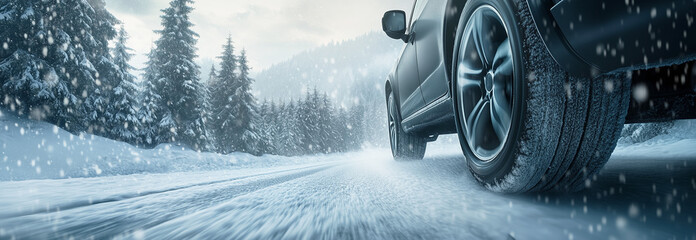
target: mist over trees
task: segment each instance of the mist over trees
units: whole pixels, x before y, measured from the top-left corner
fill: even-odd
[[[105,0],[70,0],[56,1],[34,0],[1,0],[0,6],[0,106],[22,116],[49,122],[74,133],[90,133],[144,147],[153,147],[165,143],[180,144],[199,151],[216,151],[222,153],[245,152],[257,155],[265,154],[294,155],[341,152],[361,148],[365,135],[364,102],[358,102],[349,106],[335,104],[335,96],[314,88],[296,100],[279,100],[259,102],[252,93],[254,82],[250,75],[247,53],[243,50],[237,56],[231,37],[222,48],[219,71],[214,66],[210,71],[210,79],[202,81],[200,67],[195,63],[198,35],[193,30],[189,15],[193,10],[193,0],[172,0],[169,7],[162,10],[160,35],[149,54],[147,65],[140,81],[131,73],[134,69],[129,63],[134,51],[128,47],[129,36],[119,21],[105,9]]]
[[[308,91],[302,99],[296,101],[292,100],[288,102],[276,102],[265,100],[260,104],[258,124],[260,131],[260,141],[259,148],[266,153],[291,156],[309,154],[342,152],[361,148],[364,140],[361,134],[363,127],[360,116],[356,116],[355,108],[347,109],[336,107],[326,93],[320,93],[315,87],[312,91]]]
[[[256,75],[255,91],[259,93],[260,99],[272,99],[278,101],[287,101],[304,97],[304,90],[315,87],[321,92],[326,92],[335,105],[347,108],[361,108],[362,123],[365,127],[362,134],[370,146],[389,147],[386,120],[386,112],[384,90],[384,84],[389,73],[403,46],[403,42],[395,41],[387,37],[382,32],[372,32],[355,38],[337,42],[333,42],[317,48],[303,52],[285,61],[278,63]],[[280,88],[276,86],[285,86]]]

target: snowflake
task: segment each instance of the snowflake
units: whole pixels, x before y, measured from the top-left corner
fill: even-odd
[[[648,88],[644,84],[640,84],[634,88],[633,91],[633,96],[635,100],[639,103],[641,103],[647,101],[649,97]]]

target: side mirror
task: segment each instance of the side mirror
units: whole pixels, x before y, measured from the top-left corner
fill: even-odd
[[[406,30],[406,13],[401,10],[393,10],[385,13],[382,19],[382,26],[383,30],[386,34],[388,36],[393,39],[398,39],[402,40],[407,39]]]

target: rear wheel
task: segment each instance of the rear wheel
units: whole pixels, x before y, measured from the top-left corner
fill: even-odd
[[[470,169],[476,179],[492,190],[502,192],[521,192],[554,190],[575,191],[591,183],[587,180],[605,164],[616,145],[623,125],[628,106],[630,81],[621,74],[605,75],[594,78],[573,77],[564,72],[548,53],[539,36],[530,14],[525,0],[469,0],[463,10],[457,33],[457,45],[454,49],[452,91],[461,146],[467,158]]]
[[[406,133],[401,126],[401,119],[393,93],[389,93],[387,101],[388,105],[388,122],[391,148],[393,156],[397,161],[408,160],[419,160],[423,159],[425,152],[427,143],[426,139],[418,136]]]

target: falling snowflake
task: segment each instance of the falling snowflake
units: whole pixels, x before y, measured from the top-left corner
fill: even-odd
[[[647,101],[649,97],[648,88],[644,84],[640,84],[636,86],[635,86],[633,90],[633,96],[637,103],[642,103]]]

